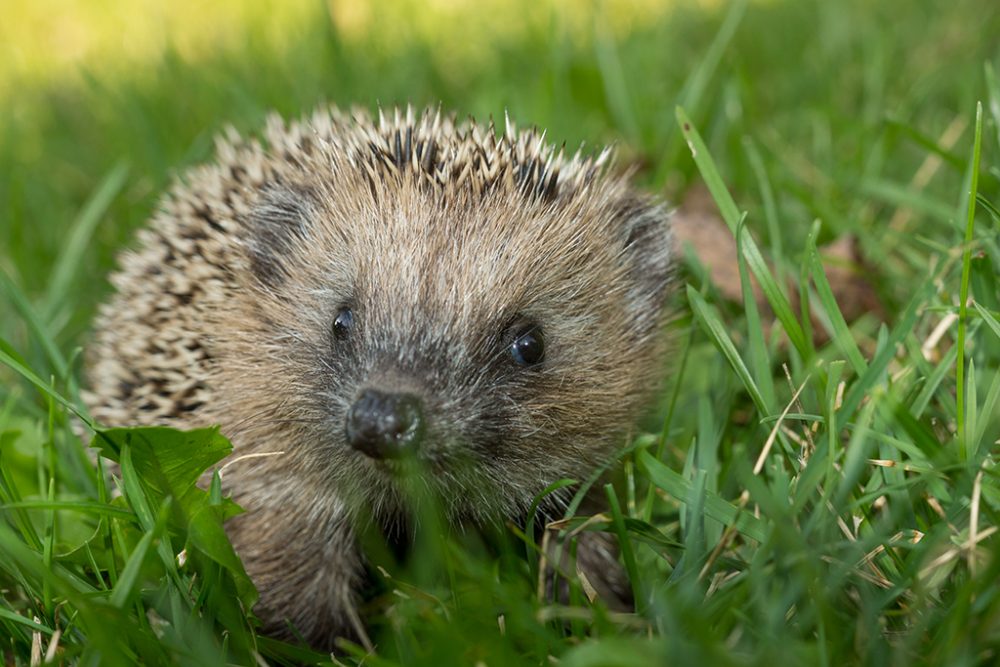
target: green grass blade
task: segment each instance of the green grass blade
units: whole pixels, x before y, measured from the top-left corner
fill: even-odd
[[[891,115],[886,118],[887,127],[901,131],[917,145],[930,153],[939,157],[946,163],[957,171],[963,170],[965,160],[939,144],[938,139],[923,132],[910,123]]]
[[[26,510],[15,506],[21,502],[21,497],[12,475],[12,467],[4,461],[4,451],[0,448],[0,498],[5,501],[4,506],[11,506],[14,512],[14,522],[23,539],[31,548],[39,551],[42,547],[42,542]],[[4,444],[1,435],[0,444]]]
[[[0,504],[0,510],[28,509],[70,511],[107,516],[130,521],[137,521],[136,515],[128,510],[108,504],[94,501],[25,500]]]
[[[954,211],[950,206],[930,196],[921,194],[908,187],[886,182],[869,182],[862,185],[862,190],[866,194],[879,199],[896,207],[912,209],[922,213],[945,225],[955,224]]]
[[[976,376],[975,360],[970,358],[966,383],[966,398],[967,404],[965,422],[966,434],[975,434],[978,430],[979,419],[978,412],[978,390]],[[970,459],[976,459],[977,441],[971,437],[967,443],[967,454]]]
[[[860,377],[867,369],[867,363],[860,351],[854,338],[849,329],[827,279],[818,250],[812,240],[807,248],[808,258],[812,280],[816,288],[820,303],[833,328],[832,336],[835,344],[847,358],[855,372]]]
[[[982,103],[977,103],[973,153],[970,166],[970,182],[968,194],[967,209],[959,303],[959,316],[957,342],[958,353],[956,371],[957,436],[960,459],[967,460],[967,440],[964,371],[966,348],[966,332],[968,316],[968,304],[971,264],[971,256],[978,184],[978,176],[981,156],[983,121]]]
[[[704,500],[704,511],[707,516],[726,525],[732,525],[741,533],[747,537],[760,542],[765,541],[768,530],[767,524],[762,520],[745,511],[741,510],[716,494],[705,491]],[[655,459],[645,451],[639,451],[636,456],[637,465],[649,476],[651,482],[681,503],[685,503],[691,496],[693,486],[690,481]]]
[[[11,356],[2,349],[0,349],[0,362],[13,370],[27,380],[33,385],[44,395],[51,398],[74,414],[89,426],[91,423],[88,417],[81,412],[73,403],[63,397],[51,387],[49,383],[43,381],[32,371]]]
[[[162,528],[166,522],[166,512],[169,508],[170,500],[166,499],[158,517],[152,528],[145,533],[131,553],[125,566],[120,574],[119,578],[109,597],[109,601],[114,607],[122,608],[127,604],[138,584],[144,562],[150,547],[158,538]]]
[[[148,482],[141,478],[133,462],[131,448],[128,444],[123,444],[121,451],[121,471],[125,497],[143,528],[147,532],[154,531],[156,522],[161,519],[153,514],[150,499],[144,486]],[[176,582],[180,583],[175,557],[171,547],[169,536],[165,536],[157,545],[157,551],[166,571]],[[171,496],[167,495],[164,503],[171,501]],[[124,571],[121,576],[124,577]]]
[[[991,62],[987,61],[985,64],[985,81],[988,94],[988,107],[992,116],[998,149],[1000,149],[1000,84],[994,68]]]
[[[6,609],[0,608],[0,619],[5,619],[19,624],[31,629],[31,630],[49,635],[53,634],[53,629],[45,625],[24,617]]]
[[[113,168],[99,185],[72,224],[69,235],[52,270],[52,274],[43,303],[42,312],[45,319],[51,322],[57,310],[67,299],[73,282],[95,229],[109,207],[124,185],[128,174],[128,168],[124,163],[120,163]]]
[[[764,211],[764,216],[768,231],[772,259],[775,263],[775,272],[777,280],[781,283],[783,275],[781,262],[785,256],[782,238],[783,234],[778,216],[773,189],[757,144],[750,137],[743,137],[743,143],[751,169],[754,174],[756,183],[760,193]]]
[[[971,287],[974,303],[1000,313],[1000,287],[997,280],[998,276],[991,257],[982,251],[973,255],[971,259]],[[980,206],[983,201],[979,199]]]
[[[868,436],[872,429],[872,418],[879,403],[878,395],[872,395],[871,399],[862,409],[861,413],[853,426],[853,432],[850,440],[845,450],[845,459],[842,472],[833,503],[835,508],[842,508],[843,504],[850,494],[854,491],[874,445],[874,439]]]
[[[855,381],[849,389],[839,412],[848,420],[865,398],[871,394],[875,386],[879,384],[896,353],[896,346],[900,344],[904,338],[912,332],[921,309],[935,289],[933,278],[929,278],[916,292],[904,310],[900,315],[891,335],[886,342],[876,353],[864,374]]]
[[[533,500],[528,512],[523,534],[525,543],[525,548],[532,580],[537,580],[539,563],[538,552],[538,547],[535,543],[535,524],[537,516],[537,511],[542,502],[553,493],[577,484],[576,480],[566,478],[558,480],[549,485],[537,496]]]
[[[47,326],[43,324],[35,309],[21,290],[0,266],[0,288],[14,306],[25,322],[32,337],[42,348],[57,377],[62,381],[67,380],[68,370],[68,364]]]
[[[728,334],[717,312],[708,304],[704,300],[697,291],[688,284],[687,291],[688,299],[693,312],[705,331],[716,346],[728,361],[748,392],[755,405],[762,415],[766,415],[771,412],[751,374],[740,356]]]
[[[1000,225],[1000,206],[994,204],[988,199],[980,193],[977,196],[977,201],[980,207],[982,207],[989,215],[993,220],[995,225]]]
[[[972,451],[969,457],[974,457],[980,446],[986,444],[983,441],[992,415],[1000,414],[998,407],[1000,404],[1000,373],[995,373],[986,397],[983,403],[981,411],[983,418],[979,423],[973,435],[972,442]]]
[[[973,305],[979,315],[995,335],[1000,339],[1000,321],[993,317],[991,313],[974,301]]]
[[[617,536],[622,559],[625,565],[631,585],[637,613],[642,614],[648,604],[642,578],[636,562],[631,540],[625,525],[625,520],[612,484],[606,484],[604,488],[609,505],[609,509],[614,529]]]
[[[910,408],[913,417],[920,418],[923,414],[934,397],[947,373],[953,368],[957,355],[957,348],[953,346],[947,350],[942,359],[927,378],[920,392],[913,402]]]
[[[775,404],[775,394],[772,376],[770,356],[764,338],[764,327],[761,320],[742,247],[746,232],[744,214],[737,229],[737,243],[738,249],[737,258],[744,309],[747,321],[748,340],[751,366],[764,403],[769,407]]]
[[[792,344],[803,358],[811,358],[812,354],[811,346],[793,312],[788,299],[773,277],[752,235],[746,233],[742,249],[749,268],[757,279],[760,286]],[[676,117],[691,151],[694,160],[728,227],[735,237],[741,216],[739,210],[721,177],[706,145],[683,108],[677,106]]]

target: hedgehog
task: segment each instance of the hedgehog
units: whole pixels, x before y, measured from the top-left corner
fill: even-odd
[[[455,526],[495,525],[523,519],[533,500],[557,479],[585,479],[615,456],[658,387],[668,352],[664,334],[674,262],[670,216],[664,202],[633,187],[631,172],[613,167],[612,151],[566,153],[536,129],[519,129],[507,118],[502,130],[434,110],[348,111],[325,107],[295,122],[269,116],[262,141],[226,129],[217,141],[215,161],[182,173],[111,279],[116,293],[100,308],[89,353],[87,402],[94,418],[104,425],[219,426],[234,446],[223,480],[226,492],[247,511],[226,523],[227,533],[261,595],[255,611],[266,632],[284,636],[290,626],[316,646],[330,647],[336,637],[364,633],[358,610],[367,564],[358,539],[364,521],[402,525],[411,510],[405,480],[414,473]],[[541,508],[551,517],[568,499],[557,492]],[[615,558],[602,542],[593,563]]]

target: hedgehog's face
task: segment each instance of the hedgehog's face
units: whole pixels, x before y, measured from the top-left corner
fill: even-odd
[[[406,317],[393,317],[393,309],[370,297],[358,297],[337,309],[331,325],[329,358],[323,364],[331,373],[322,396],[329,419],[325,437],[339,487],[361,493],[367,507],[408,505],[414,500],[400,497],[406,476],[417,476],[459,515],[508,512],[542,489],[547,479],[565,476],[585,466],[583,455],[560,461],[583,441],[557,445],[566,434],[559,433],[552,415],[545,415],[537,400],[552,401],[553,390],[545,388],[557,375],[546,358],[546,331],[538,319],[518,314],[504,320],[501,314],[476,323],[444,319],[446,312],[433,307],[418,315],[416,304]],[[535,459],[552,446],[565,446],[566,451]]]
[[[515,191],[445,199],[415,186],[403,187],[363,204],[337,190],[347,185],[334,183],[329,191],[303,190],[266,194],[254,216],[258,236],[250,242],[250,268],[260,288],[253,306],[263,329],[272,329],[267,354],[255,360],[255,371],[291,388],[260,399],[282,414],[306,418],[289,453],[330,481],[338,494],[352,496],[371,508],[392,513],[406,503],[400,477],[414,468],[421,484],[435,491],[455,515],[491,516],[521,512],[544,487],[561,478],[584,479],[611,456],[660,374],[662,309],[670,271],[669,234],[663,208],[631,195],[617,180],[575,197],[540,202]]]
[[[347,445],[377,461],[391,462],[409,457],[419,457],[430,417],[425,406],[426,396],[435,391],[433,378],[442,375],[433,369],[441,365],[442,359],[426,358],[423,364],[405,361],[424,355],[418,350],[415,354],[403,352],[404,342],[400,350],[378,355],[367,364],[379,369],[390,367],[389,371],[367,372],[368,378],[353,404],[347,409],[344,427]],[[526,369],[541,365],[545,355],[545,339],[541,324],[519,316],[488,342],[486,346],[499,348],[486,359],[480,360],[477,366],[519,366]],[[333,343],[337,353],[348,353],[351,338],[357,335],[353,307],[345,305],[338,310],[331,327]],[[445,342],[435,350],[448,358],[449,343]],[[461,375],[483,375],[474,369],[458,369]],[[363,344],[354,348],[369,349],[374,349]],[[441,406],[435,406],[434,413],[441,412]],[[423,338],[418,332],[416,338]]]

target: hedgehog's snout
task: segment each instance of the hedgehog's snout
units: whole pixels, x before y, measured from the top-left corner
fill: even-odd
[[[348,411],[345,427],[347,441],[352,448],[376,459],[394,459],[416,451],[424,431],[424,419],[422,402],[418,396],[410,393],[388,393],[372,389],[365,389]]]

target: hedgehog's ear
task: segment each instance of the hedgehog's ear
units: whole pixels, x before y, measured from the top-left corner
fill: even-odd
[[[669,220],[670,214],[664,205],[646,198],[630,197],[619,204],[616,215],[623,245],[621,256],[633,280],[633,294],[628,303],[636,305],[640,312],[658,316],[665,304],[665,299],[674,275],[673,237]]]
[[[269,287],[277,287],[288,277],[287,266],[297,247],[307,239],[309,228],[316,209],[316,197],[312,189],[305,186],[282,184],[271,184],[264,188],[246,219],[248,230],[248,246],[250,269],[260,282]]]

